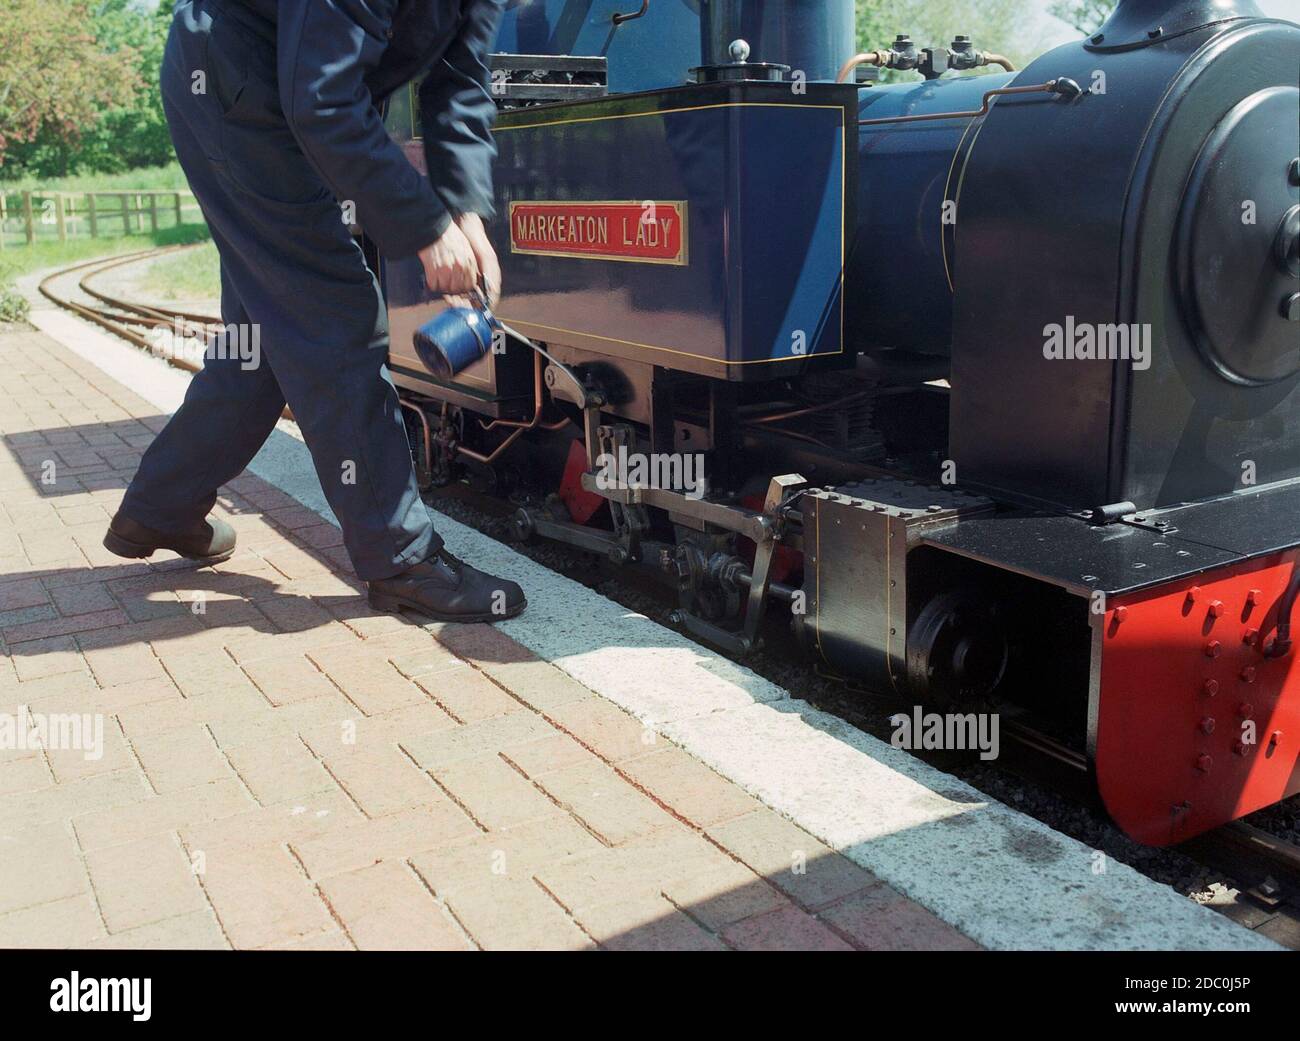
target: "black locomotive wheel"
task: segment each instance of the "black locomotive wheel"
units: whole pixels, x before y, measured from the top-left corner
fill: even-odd
[[[908,652],[908,671],[911,688],[923,702],[939,707],[970,707],[993,700],[1006,671],[1010,655],[1009,641],[997,604],[975,590],[959,589],[937,595],[928,602],[909,631]]]

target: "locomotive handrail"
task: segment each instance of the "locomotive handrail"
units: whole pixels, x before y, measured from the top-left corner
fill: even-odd
[[[621,25],[625,22],[641,18],[647,13],[650,4],[650,0],[643,0],[639,10],[631,13],[615,13],[612,17],[612,21],[615,26]]]
[[[996,96],[1036,93],[1051,93],[1060,95],[1068,99],[1080,96],[1083,92],[1076,82],[1067,78],[1058,78],[1040,84],[992,89],[984,93],[981,107],[977,110],[885,117],[857,121],[859,126],[865,126],[959,118],[973,119],[986,115],[990,109],[991,101]]]

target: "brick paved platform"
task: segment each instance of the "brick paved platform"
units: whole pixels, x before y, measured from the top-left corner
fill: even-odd
[[[350,572],[337,529],[280,491],[248,473],[223,490],[219,509],[239,532],[240,550],[229,562],[203,570],[165,554],[134,564],[107,554],[99,540],[144,447],[164,421],[147,402],[40,333],[0,331],[0,745],[0,947],[548,948],[829,949],[976,948],[977,944],[491,626],[420,624],[369,610]],[[91,749],[17,747],[19,731],[75,716]]]

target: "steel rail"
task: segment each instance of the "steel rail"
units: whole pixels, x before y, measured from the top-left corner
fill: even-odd
[[[138,304],[111,296],[89,286],[91,280],[106,272],[131,263],[140,263],[152,257],[128,257],[124,259],[118,258],[108,262],[84,275],[79,281],[78,286],[86,294],[112,307],[153,318],[166,318],[169,323],[179,320],[206,326],[214,326],[223,324],[221,317],[179,310],[153,305]],[[156,258],[168,253],[193,248],[196,243],[172,247],[165,247],[155,253]]]
[[[98,258],[55,271],[43,278],[38,285],[38,292],[52,303],[81,317],[154,354],[154,345],[150,340],[129,328],[130,322],[122,318],[113,318],[96,309],[55,292],[51,284],[75,273],[104,263],[104,258]],[[136,251],[113,259],[117,264],[146,260],[167,252],[172,248]],[[168,358],[168,362],[186,371],[197,372],[199,367],[186,359]]]
[[[179,320],[205,329],[222,324],[219,319],[182,311],[133,303],[87,287],[85,283],[102,272],[132,263],[142,262],[191,247],[187,245],[142,250],[107,258],[102,257],[78,263],[55,271],[44,277],[38,285],[38,292],[56,306],[71,312],[144,350],[155,357],[162,357],[169,365],[191,374],[199,372],[203,366],[173,352],[158,352],[156,343],[131,327],[136,325],[151,328],[174,325]],[[53,283],[84,271],[93,267],[78,280],[78,289],[110,308],[127,313],[115,315],[103,309],[89,306],[56,291]],[[283,418],[293,420],[292,412],[287,405],[282,412]]]

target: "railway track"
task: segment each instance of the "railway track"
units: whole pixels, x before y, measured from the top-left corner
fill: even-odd
[[[71,312],[126,340],[186,372],[197,373],[202,367],[203,345],[223,323],[219,317],[154,305],[144,305],[117,297],[93,286],[92,281],[105,273],[127,265],[146,262],[171,254],[197,248],[203,244],[186,244],[138,251],[79,263],[48,274],[38,285],[38,291],[56,306]],[[287,406],[282,413],[285,419],[293,420],[292,411]],[[172,331],[170,336],[159,336],[159,329]],[[186,343],[195,345],[192,350],[186,351]]]
[[[1300,846],[1243,821],[1236,821],[1178,847],[1176,852],[1220,876],[1220,885],[1241,895],[1216,909],[1292,949],[1300,949]],[[199,370],[202,360],[160,348],[159,328],[177,329],[201,342],[221,322],[214,316],[127,301],[92,285],[96,278],[112,270],[194,247],[184,246],[146,250],[79,263],[49,274],[37,287],[46,299],[190,373]],[[563,547],[523,546],[521,551],[547,565],[669,624],[672,604],[665,600],[662,611],[646,608],[662,595],[661,585],[646,574],[625,569],[593,579],[589,562],[576,559],[578,551]],[[883,701],[868,710],[849,688],[827,695],[824,683],[820,692],[812,684],[793,684],[780,629],[772,627],[768,651],[744,663],[803,698],[880,737],[880,720],[898,707]],[[1086,800],[1086,787],[1075,783],[1081,774],[1079,761],[1067,761],[1057,748],[1038,749],[1034,740],[1019,740],[1015,723],[1008,726],[1018,753],[1008,757],[1002,772],[1072,800]],[[508,537],[511,508],[492,496],[460,485],[433,491],[434,503],[462,521],[499,539]],[[962,774],[964,762],[956,753],[925,754],[943,769]],[[1072,831],[1052,816],[1022,805],[1021,809],[1066,832]],[[990,787],[969,775],[965,778],[986,791]],[[1075,834],[1081,841],[1090,842],[1096,835]],[[989,791],[995,797],[1004,798],[1003,792]]]
[[[1193,840],[1181,847],[1197,860],[1222,872],[1236,883],[1243,897],[1232,907],[1223,909],[1228,916],[1292,949],[1300,949],[1300,846],[1280,839],[1240,819]]]
[[[210,331],[221,324],[219,318],[156,306],[146,306],[121,299],[97,289],[90,284],[94,278],[111,270],[197,247],[186,245],[143,250],[79,263],[52,273],[39,282],[38,292],[57,306],[76,314],[191,373],[201,369],[201,360],[188,357],[176,349],[160,350],[163,338],[148,333],[161,328],[183,330],[184,336],[203,342]],[[70,288],[66,283],[74,279],[76,285]]]

